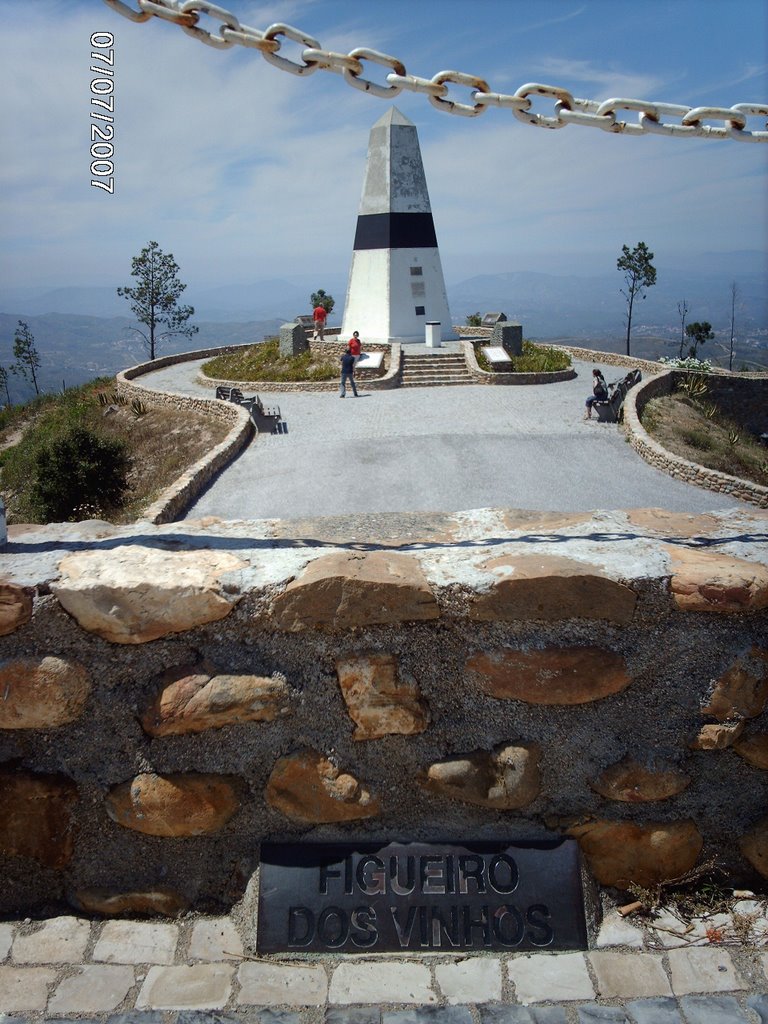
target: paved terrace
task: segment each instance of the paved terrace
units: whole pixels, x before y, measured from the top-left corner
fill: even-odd
[[[630,447],[616,425],[583,420],[584,399],[590,392],[591,364],[575,360],[576,379],[556,384],[498,387],[471,385],[366,392],[362,385],[357,400],[349,392],[343,401],[334,393],[260,395],[269,404],[280,404],[288,434],[259,435],[229,468],[220,475],[187,513],[187,519],[213,515],[226,519],[282,518],[379,512],[454,511],[471,508],[504,507],[568,512],[658,506],[673,511],[698,512],[738,507],[738,500],[678,481],[646,464]],[[212,396],[213,390],[195,382],[203,361],[179,363],[140,377],[142,385],[180,393]],[[607,379],[621,378],[626,369],[607,367]]]

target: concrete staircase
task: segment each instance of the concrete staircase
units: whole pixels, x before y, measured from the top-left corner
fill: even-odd
[[[467,370],[463,354],[459,353],[429,354],[403,353],[402,368],[401,387],[419,387],[470,384],[474,383]]]

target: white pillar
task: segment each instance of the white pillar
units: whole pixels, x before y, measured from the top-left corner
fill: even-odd
[[[428,347],[441,348],[441,326],[440,322],[430,321],[426,323],[425,332],[425,343]]]
[[[427,322],[441,322],[443,339],[453,338],[450,314],[416,127],[393,106],[371,129],[363,192],[360,205],[341,334],[346,337],[357,329],[363,342],[423,342]]]

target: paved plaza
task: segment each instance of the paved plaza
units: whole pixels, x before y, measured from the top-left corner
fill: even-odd
[[[263,401],[280,406],[288,433],[259,435],[188,510],[187,519],[213,515],[226,519],[284,518],[382,512],[453,511],[472,508],[499,507],[560,511],[661,507],[674,511],[699,512],[737,507],[735,499],[678,481],[645,463],[627,443],[617,425],[583,420],[584,399],[590,392],[591,364],[575,361],[576,379],[555,384],[500,387],[477,385],[367,391],[361,383],[359,398],[332,393],[261,394]],[[213,394],[195,380],[203,361],[178,364],[141,377],[142,385],[189,394]],[[607,367],[607,380],[618,379],[626,372],[619,367]]]

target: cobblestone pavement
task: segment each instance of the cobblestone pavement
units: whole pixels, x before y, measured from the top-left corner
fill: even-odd
[[[577,379],[556,384],[509,387],[470,386],[418,388],[366,393],[340,401],[337,393],[261,395],[270,404],[280,404],[288,434],[261,435],[213,483],[188,512],[187,518],[215,515],[225,519],[282,518],[349,513],[457,510],[492,506],[579,512],[603,508],[662,507],[675,511],[699,512],[738,506],[737,500],[677,481],[647,464],[629,447],[617,426],[582,420],[585,398],[590,389],[591,364],[576,361]],[[184,393],[213,393],[194,381],[201,361],[175,365],[142,377],[142,384]],[[623,376],[623,369],[609,366],[608,378]]]
[[[259,958],[248,956],[247,934],[235,917],[197,917],[179,922],[119,920],[93,922],[75,917],[59,917],[40,922],[0,923],[0,1024],[31,1024],[76,1019],[123,1024],[456,1024],[768,1024],[768,953],[762,945],[664,945],[654,936],[612,914],[603,924],[595,948],[589,952],[398,957],[381,955],[374,958],[305,956],[301,959]]]

